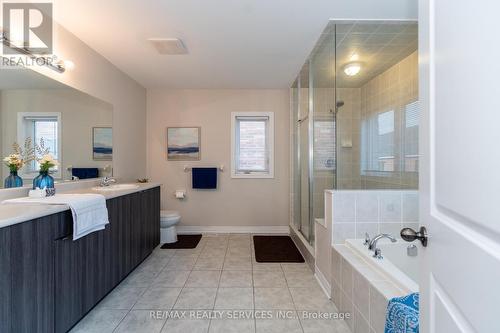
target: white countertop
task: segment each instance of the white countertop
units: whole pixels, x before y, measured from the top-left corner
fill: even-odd
[[[65,205],[39,205],[35,204],[31,205],[7,204],[0,204],[0,228],[31,220],[65,211],[69,209],[69,207]],[[134,189],[103,191],[93,190],[92,187],[86,188],[76,189],[65,191],[59,191],[56,193],[68,193],[83,194],[87,193],[100,194],[104,195],[106,199],[110,199],[126,195],[157,187],[161,185],[160,183],[145,183],[141,184],[137,183],[139,187]]]

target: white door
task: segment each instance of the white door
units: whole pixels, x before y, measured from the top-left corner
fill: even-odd
[[[493,333],[500,332],[500,18],[500,2],[496,0],[467,1],[463,0],[420,0],[419,16],[420,40],[420,96],[422,111],[420,142],[422,156],[421,165],[421,224],[427,227],[429,235],[428,247],[422,251],[421,288],[421,332],[445,333],[466,332],[478,332]]]

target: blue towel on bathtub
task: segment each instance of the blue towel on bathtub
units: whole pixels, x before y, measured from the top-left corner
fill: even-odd
[[[387,309],[386,318],[385,333],[419,333],[419,293],[414,293],[406,296],[394,298],[390,300]]]

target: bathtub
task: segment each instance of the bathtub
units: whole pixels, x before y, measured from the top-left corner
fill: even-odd
[[[347,239],[345,245],[360,256],[371,266],[378,272],[391,281],[403,291],[407,293],[418,292],[418,280],[419,261],[418,256],[407,256],[407,247],[411,244],[400,239],[393,243],[386,239],[378,240],[377,247],[381,249],[383,259],[378,259],[373,257],[373,251],[369,251],[367,246],[363,245],[364,240],[360,239]],[[422,251],[418,243],[411,243],[417,246],[418,252]]]

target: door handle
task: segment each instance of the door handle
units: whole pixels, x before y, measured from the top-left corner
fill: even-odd
[[[407,241],[408,242],[412,242],[418,239],[422,244],[425,248],[427,246],[428,240],[428,236],[426,228],[423,226],[421,226],[418,232],[417,232],[411,228],[405,228],[401,230],[400,234],[403,240]]]

